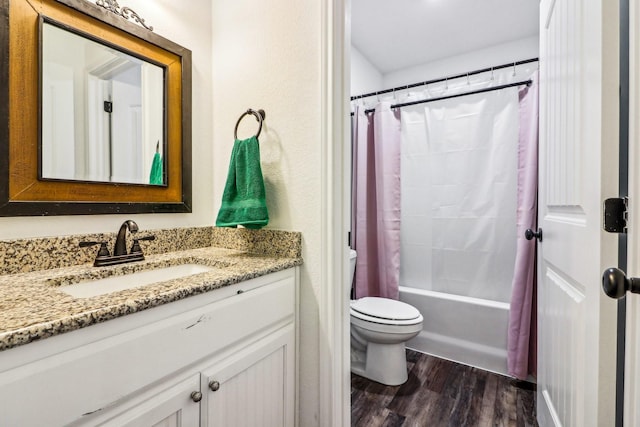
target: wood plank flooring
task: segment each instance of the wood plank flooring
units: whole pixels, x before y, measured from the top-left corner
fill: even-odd
[[[409,380],[401,386],[385,386],[351,373],[352,427],[486,427],[537,427],[535,412],[535,385],[420,353],[407,349]]]

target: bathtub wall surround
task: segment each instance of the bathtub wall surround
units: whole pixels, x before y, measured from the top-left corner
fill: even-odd
[[[298,258],[302,254],[301,233],[276,230],[255,230],[209,227],[193,227],[147,230],[140,223],[140,230],[135,237],[138,238],[149,235],[156,235],[155,241],[140,242],[145,255],[150,255],[203,248],[212,246],[221,248],[234,249],[256,254],[272,256]],[[116,232],[39,238],[6,240],[0,240],[0,275],[14,274],[74,266],[94,262],[97,248],[79,248],[80,241],[106,241],[109,248],[113,247],[116,237]],[[133,240],[129,234],[126,248],[131,248]]]

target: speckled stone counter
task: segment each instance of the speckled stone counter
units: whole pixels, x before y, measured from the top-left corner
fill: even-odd
[[[105,267],[97,267],[87,264],[5,275],[0,276],[0,351],[38,340],[195,295],[302,264],[299,233],[258,230],[247,232],[234,230],[209,231],[217,234],[217,246],[213,246],[149,255],[144,261]],[[114,276],[123,276],[138,271],[190,263],[206,265],[214,269],[207,272],[145,286],[87,298],[75,298],[61,291],[61,287],[82,281]],[[224,245],[234,247],[265,247],[279,248],[275,254],[220,247]],[[262,242],[271,240],[271,244]],[[243,244],[249,238],[249,243]]]

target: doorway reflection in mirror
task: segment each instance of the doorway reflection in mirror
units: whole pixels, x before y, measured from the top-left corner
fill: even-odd
[[[166,184],[163,174],[164,126],[164,68],[154,64],[45,21],[42,26],[42,65],[41,88],[42,99],[40,179],[44,179],[162,185]]]

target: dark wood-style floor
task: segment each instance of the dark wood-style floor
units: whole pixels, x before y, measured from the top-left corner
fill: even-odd
[[[407,349],[409,377],[407,382],[400,386],[385,386],[353,374],[351,378],[352,426],[357,427],[472,427],[476,426],[507,427],[537,427],[535,412],[535,385],[527,382],[516,381],[510,378],[420,353]]]

